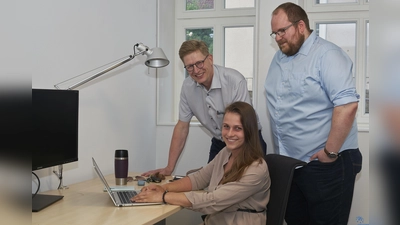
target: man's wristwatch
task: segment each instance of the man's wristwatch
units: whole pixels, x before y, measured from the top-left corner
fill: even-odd
[[[325,148],[327,147],[324,147],[324,151],[328,157],[332,159],[336,159],[338,157],[338,153],[334,152],[327,152],[329,151]]]

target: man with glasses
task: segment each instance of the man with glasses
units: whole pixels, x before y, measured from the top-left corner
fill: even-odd
[[[207,45],[203,41],[195,40],[187,40],[180,46],[179,55],[189,75],[184,81],[181,90],[179,109],[179,119],[174,129],[169,151],[168,165],[164,168],[150,171],[142,174],[146,176],[158,172],[165,175],[170,175],[173,171],[177,161],[184,147],[189,130],[190,121],[194,115],[204,127],[210,132],[213,137],[211,143],[208,162],[212,160],[225,145],[222,137],[221,130],[224,113],[224,109],[233,102],[240,101],[252,104],[247,87],[247,83],[243,75],[236,70],[213,64],[213,57],[209,52]],[[266,144],[261,134],[261,126],[258,120],[259,134],[261,144],[264,154],[266,153]],[[235,142],[235,136],[230,139]]]
[[[272,12],[271,26],[272,32],[270,37],[274,38],[280,49],[275,55],[271,63],[265,83],[267,106],[269,112],[275,148],[280,154],[308,162],[306,166],[295,170],[285,217],[287,225],[307,225],[311,224],[336,225],[347,224],[352,201],[355,179],[357,173],[361,171],[362,156],[358,148],[356,115],[359,96],[356,92],[355,83],[352,74],[352,61],[340,47],[317,36],[316,32],[310,29],[307,14],[301,7],[292,3],[283,3]]]

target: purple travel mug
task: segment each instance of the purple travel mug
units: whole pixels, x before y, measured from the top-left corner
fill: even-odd
[[[127,184],[128,170],[128,151],[126,150],[115,150],[115,160],[114,164],[115,170],[115,175],[116,185],[125,185]]]

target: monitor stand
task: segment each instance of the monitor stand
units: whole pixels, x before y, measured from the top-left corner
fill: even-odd
[[[50,195],[36,194],[35,197],[33,193],[32,195],[32,212],[38,212],[43,209],[52,204],[62,199],[65,196],[54,195]]]

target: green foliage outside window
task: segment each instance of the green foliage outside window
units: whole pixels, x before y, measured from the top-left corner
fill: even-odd
[[[196,10],[209,9],[213,9],[214,7],[214,0],[187,0],[186,3],[186,10]]]

